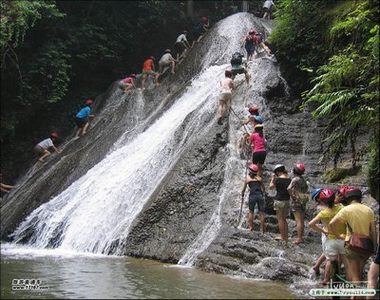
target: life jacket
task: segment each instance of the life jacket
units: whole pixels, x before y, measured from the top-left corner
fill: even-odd
[[[242,59],[243,55],[239,52],[235,52],[232,56],[231,61],[230,60],[231,65],[241,65],[242,63]]]

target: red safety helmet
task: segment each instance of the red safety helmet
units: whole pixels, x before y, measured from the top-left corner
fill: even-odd
[[[294,167],[294,171],[295,169],[296,173],[301,174],[301,175],[305,173],[305,165],[302,163],[296,163]]]
[[[84,104],[85,102],[85,105],[92,105],[93,104],[93,100],[92,99],[89,99],[85,100]]]
[[[201,21],[205,23],[209,22],[208,21],[208,17],[204,16],[202,18],[201,16]]]
[[[257,173],[259,169],[257,165],[252,163],[252,164],[249,165],[248,168],[251,172],[256,173]]]
[[[361,190],[355,187],[347,187],[345,190],[343,195],[345,199],[354,198],[362,199],[362,194]]]
[[[249,34],[256,34],[256,31],[252,29],[249,31]]]
[[[52,138],[57,139],[59,136],[57,132],[51,132],[50,134],[50,138]]]
[[[253,105],[254,106],[251,106],[248,110],[250,114],[252,114],[256,112],[258,112],[258,107]]]
[[[326,203],[330,200],[333,200],[335,197],[335,192],[331,189],[322,189],[319,194],[316,200],[320,202]]]
[[[354,188],[346,185],[342,185],[338,190],[338,193],[343,196],[344,196],[346,192],[349,188],[350,189]]]

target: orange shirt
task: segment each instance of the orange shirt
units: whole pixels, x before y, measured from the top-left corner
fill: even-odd
[[[154,65],[153,60],[149,58],[150,59],[145,60],[143,66],[143,71],[152,71],[154,67]]]

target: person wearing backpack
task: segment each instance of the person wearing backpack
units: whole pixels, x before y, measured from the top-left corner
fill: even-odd
[[[362,277],[365,265],[369,257],[376,252],[377,244],[377,236],[374,211],[369,207],[361,203],[362,201],[362,193],[360,189],[353,187],[345,189],[343,196],[348,206],[343,207],[334,217],[330,222],[328,226],[328,231],[331,232],[340,239],[345,240],[345,252],[343,258],[343,262],[345,267],[347,279],[354,283],[362,281]],[[347,235],[340,234],[338,229],[342,224],[345,226]]]
[[[296,163],[293,169],[293,177],[287,189],[291,198],[291,208],[295,218],[296,223],[297,235],[297,239],[293,243],[297,245],[303,243],[304,243],[303,234],[304,236],[304,218],[306,207],[307,200],[309,199],[308,194],[306,194],[308,190],[308,186],[306,181],[302,176],[305,172],[305,167],[303,163]]]
[[[232,80],[234,79],[237,74],[243,74],[244,72],[245,76],[246,82],[249,83],[249,79],[250,77],[247,71],[242,65],[243,61],[242,59],[244,56],[239,52],[235,52],[232,56],[231,61],[230,61],[232,69],[231,68],[232,76]]]

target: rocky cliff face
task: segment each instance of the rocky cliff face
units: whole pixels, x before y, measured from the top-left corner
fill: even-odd
[[[203,104],[186,116],[180,127],[175,130],[173,148],[178,144],[182,147],[158,183],[124,235],[115,239],[105,252],[150,258],[176,263],[193,264],[201,269],[222,273],[283,281],[301,284],[300,278],[307,279],[310,266],[320,253],[320,236],[306,229],[306,245],[285,248],[272,239],[277,230],[275,216],[267,215],[268,233],[247,232],[245,218],[249,210],[245,202],[241,224],[237,224],[240,207],[240,194],[245,174],[246,161],[240,158],[237,149],[237,144],[244,131],[240,124],[241,119],[247,115],[247,104],[252,103],[258,106],[265,119],[265,134],[270,146],[263,173],[267,187],[273,165],[283,163],[290,170],[294,162],[303,161],[306,165],[308,178],[314,185],[319,183],[322,170],[317,161],[321,152],[320,133],[323,125],[312,121],[309,113],[298,110],[300,102],[290,95],[275,58],[262,55],[248,64],[248,69],[251,79],[249,84],[245,83],[243,76],[239,75],[235,78],[236,89],[233,94],[232,111],[223,125],[217,125],[215,115],[217,94],[211,93]],[[32,211],[63,191],[88,172],[121,144],[128,143],[144,132],[173,105],[177,99],[186,93],[193,77],[215,64],[227,68],[232,53],[239,50],[243,36],[249,29],[253,28],[268,35],[271,30],[271,24],[248,14],[242,13],[231,16],[215,25],[187,55],[175,74],[164,78],[160,87],[154,89],[151,85],[143,92],[137,90],[126,96],[114,84],[107,93],[96,99],[96,117],[88,134],[81,139],[68,141],[64,147],[62,154],[51,157],[47,163],[34,173],[27,174],[19,189],[11,194],[1,208],[1,237],[5,240]],[[35,241],[33,221],[18,240],[25,242]],[[308,203],[308,215],[314,214],[313,203]],[[290,220],[290,235],[295,234],[294,221]],[[267,213],[272,213],[271,202],[268,197]],[[145,186],[149,188],[152,181],[147,176]],[[58,248],[60,243],[51,243]],[[208,104],[212,109],[205,109]]]

